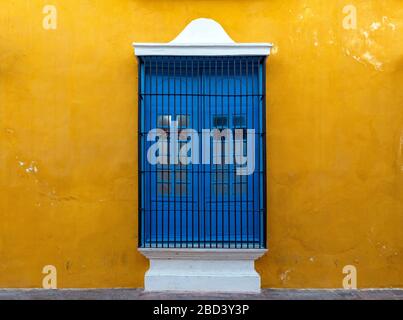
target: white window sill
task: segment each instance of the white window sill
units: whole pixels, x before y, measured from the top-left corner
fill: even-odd
[[[173,291],[206,292],[231,292],[254,293],[260,292],[260,276],[255,270],[254,265],[254,261],[263,256],[267,250],[263,249],[186,249],[180,248],[176,249],[170,248],[139,248],[139,251],[150,260],[150,267],[145,276],[145,291]]]

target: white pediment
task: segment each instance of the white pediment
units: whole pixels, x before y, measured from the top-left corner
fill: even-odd
[[[194,20],[188,24],[182,32],[172,41],[168,43],[133,43],[136,56],[168,55],[175,56],[210,56],[237,55],[241,55],[269,56],[272,44],[268,43],[235,43],[219,23],[211,19],[201,18]]]
[[[221,25],[212,19],[200,18],[194,20],[188,24],[185,28],[171,43],[174,44],[203,44],[231,44],[235,43],[225,31]]]

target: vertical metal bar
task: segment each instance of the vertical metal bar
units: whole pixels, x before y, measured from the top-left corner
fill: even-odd
[[[266,92],[266,64],[267,58],[264,58],[263,67],[263,96],[262,101],[263,117],[264,121],[263,126],[263,151],[264,159],[263,163],[264,167],[262,169],[264,177],[264,191],[263,210],[262,215],[263,213],[263,228],[264,232],[263,233],[264,237],[263,242],[263,248],[267,248],[268,244],[267,243],[267,209],[268,211],[267,204],[267,130],[267,122],[266,97],[267,99]]]
[[[245,91],[245,115],[246,129],[248,128],[250,115],[249,114],[251,107],[249,99],[249,57],[248,57],[246,58],[245,59],[245,71],[244,69],[245,75],[246,86]],[[248,202],[249,197],[249,193],[247,189],[246,194],[246,208],[245,212],[246,214],[247,228],[246,232],[247,236],[247,246],[249,249],[249,218],[250,214]],[[248,179],[244,176],[241,176],[241,185],[239,186],[242,193],[244,181]],[[247,134],[247,130],[246,133],[246,139],[248,138]],[[243,139],[245,139],[245,136],[243,136]],[[245,187],[248,187],[247,183]],[[241,210],[244,210],[243,206]],[[244,140],[241,142],[244,143]],[[241,204],[242,206],[242,201]]]
[[[143,107],[144,121],[143,125],[144,127],[144,134],[147,130],[148,126],[148,100],[149,98],[147,94],[147,85],[148,81],[147,72],[148,72],[147,65],[149,63],[148,59],[144,56],[144,109]],[[145,228],[145,232],[148,236],[148,246],[152,247],[151,246],[152,241],[151,232],[151,212],[148,199],[150,193],[144,193],[144,201],[145,215],[147,216],[149,225],[146,225],[147,231]],[[144,158],[144,187],[147,188],[148,175],[147,174],[148,166],[148,162]],[[145,148],[147,144],[144,140]]]
[[[225,58],[221,57],[221,94],[221,115],[223,115],[224,105],[224,59]],[[225,226],[224,219],[224,208],[222,211],[221,221],[222,225],[222,248],[226,247],[225,246],[225,232],[224,224]],[[230,205],[229,201],[230,191],[229,192],[227,195],[227,203],[228,201],[227,210],[227,214],[229,214],[230,210]]]
[[[142,81],[143,91],[143,98],[142,103],[143,101],[142,110],[142,119],[143,141],[143,152],[145,151],[146,147],[146,141],[145,137],[146,127],[146,104],[147,106],[146,100],[147,96],[145,95],[146,91],[146,71],[145,60],[143,60],[142,65],[142,71],[143,77]],[[147,198],[146,192],[144,192],[143,199],[143,206],[144,228],[143,230],[144,234],[144,239],[146,243],[146,236],[147,232],[146,227],[147,208],[146,201],[147,203]],[[143,187],[146,188],[146,174],[147,166],[146,157],[143,156]],[[151,237],[151,233],[149,236],[149,243],[145,246],[150,246]]]
[[[245,108],[247,111],[248,107],[248,91],[247,93],[248,80],[245,76],[243,72],[244,71],[244,67],[242,65],[241,67],[242,77],[245,81],[246,79],[246,84],[245,88],[246,92],[244,95],[245,99]],[[249,217],[248,210],[246,210],[246,243],[248,249],[249,247]],[[246,57],[245,61],[245,69],[248,61]],[[242,177],[241,180],[241,185],[238,187],[242,188]],[[242,212],[244,211],[242,207]],[[242,86],[243,88],[243,83]],[[242,88],[241,91],[242,93]]]
[[[143,166],[142,137],[142,103],[142,83],[143,79],[142,70],[142,61],[140,57],[138,57],[138,89],[137,87],[138,93],[138,120],[137,118],[138,124],[137,123],[138,129],[137,145],[138,157],[138,216],[138,247],[144,247],[144,231],[143,226],[144,220],[143,214],[144,214],[142,197],[144,193],[142,189],[143,187],[142,181],[143,175]]]
[[[161,97],[161,114],[165,114],[164,91],[164,77],[165,73],[164,68],[164,57],[160,57],[160,72],[159,79],[161,80],[161,84],[160,93],[157,85],[157,89],[158,96],[157,100],[159,104],[159,100]],[[165,230],[166,225],[165,222],[166,212],[164,209],[164,203],[161,203],[160,205],[162,221],[162,227],[161,225],[162,233],[162,247],[165,247],[169,241],[169,237],[166,238],[168,239],[164,239],[166,232],[169,236],[169,230],[167,233]],[[165,182],[165,173],[163,170],[162,177]],[[156,120],[157,122],[157,126],[155,127],[158,127],[158,116]],[[157,182],[158,180],[158,175],[157,177]]]
[[[173,180],[173,191],[172,189],[174,208],[173,207],[174,221],[174,246],[176,249],[176,238],[177,234],[176,229],[176,218],[178,210],[177,211],[176,204],[176,173],[175,166],[171,161],[169,166],[172,170],[173,177],[172,182]],[[174,83],[173,84],[173,107],[174,111],[171,115],[171,121],[175,119],[176,115],[176,72],[175,57],[172,62],[173,64],[173,79]],[[172,154],[173,150],[169,150],[169,154],[171,158],[171,160],[174,155]],[[170,138],[172,139],[172,135]]]
[[[212,79],[211,72],[211,58],[205,58],[203,60],[203,74],[204,78],[203,85],[203,96],[204,94],[203,100],[203,104],[204,108],[208,107],[210,113],[211,107],[211,77]],[[203,232],[204,243],[203,247],[206,248],[207,244],[207,215],[205,211],[203,215],[204,221],[204,230],[203,228],[204,234]],[[203,177],[204,191],[206,188],[206,171],[204,167],[203,169]],[[211,249],[211,212],[210,210],[209,228],[210,232],[209,246]],[[204,60],[208,59],[208,73],[207,71],[207,67],[205,67],[205,63],[207,65],[206,61]],[[210,190],[211,188],[211,180],[210,182]],[[207,92],[208,98],[205,95]],[[205,113],[204,111],[203,114]]]
[[[262,138],[261,140],[262,124],[262,110],[261,106],[262,90],[261,66],[260,59],[258,60],[259,70],[259,105],[258,103],[259,109],[259,131],[258,129],[259,135],[259,143],[258,154],[259,162],[258,166],[259,172],[259,211],[258,226],[259,234],[258,241],[257,245],[260,246],[261,240],[261,219],[262,197],[262,182],[261,163],[262,159],[261,148]]]
[[[249,114],[251,110],[253,114],[254,102],[254,97],[253,95],[254,93],[252,89],[252,94],[249,90],[249,59],[247,59],[246,62],[245,66],[246,70],[246,94],[247,94],[246,98],[248,102],[246,106],[246,128],[248,128],[249,118]],[[246,185],[246,210],[248,217],[252,214],[252,243],[254,243],[255,229],[254,230],[255,222],[255,215],[254,210],[250,211],[249,208],[249,187],[247,182]],[[242,177],[242,182],[241,189],[243,186],[244,178],[248,183],[248,176],[245,177]],[[248,133],[246,130],[246,144],[248,141]],[[253,58],[252,57],[251,61],[252,65],[252,70],[253,68]],[[253,115],[252,117],[252,124],[253,122]],[[248,242],[248,249],[250,244]],[[252,103],[250,103],[251,101],[252,99]],[[246,147],[248,147],[247,144]],[[253,83],[252,86],[253,88]]]
[[[197,115],[197,120],[198,123],[200,123],[201,112],[200,111],[200,106],[197,102],[197,110],[194,104],[195,93],[194,86],[194,63],[193,65],[194,59],[195,58],[191,57],[191,78],[190,78],[192,82],[192,102],[193,114],[194,112],[193,118],[194,119],[196,113]],[[200,162],[197,167],[197,209],[197,215],[201,214],[200,213],[200,201],[202,200],[200,196],[200,177],[199,173],[200,167]],[[193,209],[192,214],[192,248],[194,248],[195,244],[195,212]],[[199,155],[201,155],[202,154],[199,149]],[[192,120],[195,124],[196,120]],[[197,100],[197,95],[196,97],[196,102]],[[199,128],[200,130],[200,126],[198,126]],[[194,189],[194,185],[193,183],[193,187]]]
[[[189,164],[188,163],[185,167],[186,172],[185,179],[185,187],[186,193],[185,191],[186,199],[186,247],[188,247],[189,241],[188,235],[189,224],[188,226],[189,221],[188,217],[189,213],[189,206],[188,204],[190,195],[189,190],[190,189],[187,183],[188,181],[188,168]],[[188,78],[187,71],[188,71],[187,67],[188,61],[187,62],[187,57],[185,57],[185,71],[184,75],[185,85],[185,96],[184,96],[186,100],[185,103],[185,116],[184,118],[186,122],[186,128],[188,127],[188,123],[187,123],[189,119],[188,112]],[[181,189],[182,191],[182,187],[181,185]],[[191,199],[193,198],[192,196]]]
[[[246,74],[246,78],[243,72],[242,61],[242,56],[240,59],[240,72],[241,82],[240,95],[241,93],[241,104],[239,107],[241,117],[243,114],[243,98],[244,94],[242,91],[243,85],[243,81],[247,80],[246,81],[245,103],[245,117],[246,125],[248,122],[248,78]],[[237,199],[235,200],[239,201],[241,213],[241,218],[244,214],[245,209],[244,209],[242,200],[243,198],[242,187],[244,176],[237,176],[236,181],[237,179],[237,185],[239,196],[239,200]],[[245,66],[247,62],[248,58],[245,58]],[[248,211],[246,208],[246,216],[248,216]],[[242,142],[243,145],[243,140]],[[243,135],[242,138],[243,139]]]
[[[239,120],[240,122],[243,116],[243,90],[242,92],[243,86],[243,81],[245,78],[242,71],[242,59],[241,57],[237,60],[239,60],[239,81],[240,85],[239,92],[240,92],[239,101],[240,105],[239,106],[240,112],[240,116]],[[240,216],[239,214],[240,220],[240,224],[239,228],[240,232],[240,244],[242,248],[243,233],[242,222],[242,221],[244,209],[243,206],[243,199],[244,195],[243,192],[244,178],[245,177],[241,176],[241,189],[240,198],[241,202],[240,209]],[[243,126],[241,125],[237,125],[241,127]],[[238,247],[237,243],[235,247]],[[246,117],[245,120],[246,122]]]
[[[259,105],[259,119],[263,119],[259,121],[259,127],[260,137],[259,141],[260,147],[264,148],[263,143],[263,124],[265,121],[263,118],[263,110],[264,90],[265,90],[263,86],[263,66],[261,62],[261,60],[260,59],[258,63],[259,71],[259,88],[261,95],[261,102]],[[264,195],[262,195],[263,190],[264,179],[263,174],[263,170],[262,166],[265,166],[264,162],[263,164],[264,155],[259,149],[259,200],[260,208],[265,205],[264,204]],[[261,210],[259,210],[259,217],[261,214]]]
[[[227,189],[227,218],[228,224],[227,228],[228,236],[228,242],[227,247],[229,248],[231,245],[231,217],[230,213],[231,201],[231,193],[229,184],[225,179],[225,171],[229,172],[231,166],[229,157],[234,155],[227,154],[227,149],[225,145],[225,166],[221,168],[223,168],[221,175],[221,179],[223,194],[224,192],[224,185]],[[230,119],[233,117],[230,114],[230,110],[229,106],[231,101],[230,78],[231,78],[230,71],[230,57],[227,60],[227,90],[228,94],[227,99],[227,121],[228,125],[227,126],[229,130],[231,127]],[[225,144],[233,143],[233,141],[228,141],[225,139]],[[224,198],[223,196],[222,210],[224,213]],[[225,181],[225,186],[224,184]]]
[[[255,109],[255,73],[255,62],[256,61],[252,60],[252,94],[253,92],[252,101],[252,117],[254,125],[254,127],[256,126]],[[256,173],[253,173],[253,193],[252,191],[253,197],[253,201],[252,222],[252,243],[254,247],[255,239],[255,213],[256,207],[255,209],[256,204],[255,203],[256,199],[255,188],[255,179]]]
[[[150,88],[149,86],[150,94],[150,109],[151,115],[155,113],[155,124],[157,124],[158,112],[158,108],[156,103],[155,106],[155,111],[153,112],[153,100],[155,97],[155,95],[153,91],[153,80],[156,76],[153,75],[153,62],[157,63],[155,58],[151,57],[150,58]],[[155,244],[157,248],[159,247],[158,234],[158,227],[159,222],[158,211],[158,198],[156,198],[155,205]],[[150,185],[156,185],[156,183],[154,184],[155,175],[155,171],[154,167],[150,165],[150,174],[149,172],[151,182]],[[153,129],[152,120],[152,116],[151,116],[150,117],[150,129]],[[153,200],[152,198],[151,200],[151,209],[153,206]]]
[[[217,91],[217,72],[214,73],[214,69],[212,69],[212,65],[214,61],[213,58],[209,58],[209,73],[208,71],[209,95],[208,105],[209,111],[209,118],[208,122],[210,123],[210,130],[211,128],[212,121],[211,116],[211,114],[213,94],[213,78],[215,79],[216,83],[215,87],[215,91]],[[212,199],[211,194],[212,185],[211,180],[211,170],[212,166],[210,162],[209,176],[210,184],[210,204],[209,221],[210,225],[209,228],[210,232],[209,241],[209,247],[211,248],[213,245],[213,225],[211,209],[211,203]],[[215,62],[217,66],[217,59],[215,59]],[[209,140],[209,146],[207,147],[210,147],[210,137]],[[217,102],[217,99],[214,101]]]
[[[152,247],[153,243],[152,230],[153,219],[152,214],[153,214],[152,209],[152,202],[151,195],[149,192],[148,199],[149,197],[150,215],[150,244]],[[147,105],[149,113],[149,125],[147,129],[151,129],[152,114],[152,110],[151,94],[148,94],[148,98],[149,104]],[[148,62],[148,84],[149,82],[148,90],[145,92],[151,92],[151,60],[147,58]],[[152,184],[151,177],[151,166],[149,162],[147,165],[149,173],[148,172],[149,180],[149,186],[150,188]],[[146,73],[147,75],[147,71],[146,69]]]
[[[155,127],[157,127],[157,120],[159,112],[160,111],[158,105],[158,61],[156,57],[155,60],[155,72],[154,76],[155,82],[155,94],[152,94],[151,97],[156,99],[155,100],[155,111],[156,109],[155,116]],[[156,217],[156,247],[159,247],[158,235],[159,227],[159,208],[160,202],[159,204],[158,199],[155,200],[157,200],[155,208],[156,208],[156,213],[155,211]],[[158,170],[154,170],[152,168],[150,173],[151,177],[155,176],[155,178],[157,181],[156,175],[159,173],[155,172]],[[157,186],[157,182],[156,180],[155,183]],[[152,106],[152,102],[151,100],[151,104]]]
[[[171,224],[171,204],[172,190],[172,186],[174,182],[173,173],[172,173],[170,160],[171,152],[169,142],[170,144],[171,134],[170,129],[168,129],[167,144],[168,144],[167,148],[168,148],[167,152],[168,160],[167,168],[169,178],[168,189],[168,217],[169,225],[168,238],[170,243],[169,246],[170,248],[172,244],[171,236],[172,238],[172,232],[170,224]],[[168,111],[167,113],[168,119],[172,119],[171,108],[171,62],[169,58],[166,58],[165,65],[167,69],[167,74],[168,90],[166,94],[167,101],[168,105]],[[175,245],[175,232],[173,234],[174,241],[173,241]],[[172,210],[175,218],[175,208]],[[173,229],[175,230],[175,224]]]
[[[179,68],[178,72],[179,88],[178,96],[179,100],[179,114],[177,113],[175,114],[177,122],[180,119],[178,114],[182,115],[183,114],[182,97],[182,64],[183,58],[179,58]],[[182,192],[181,179],[178,179],[179,181],[179,191],[180,195],[179,199],[180,213],[180,240],[181,244],[180,247],[183,247],[183,196]],[[179,172],[179,177],[181,178],[182,172],[182,168],[180,164],[178,163],[179,164],[175,166],[175,174],[177,178],[177,169]],[[178,182],[176,180],[176,184],[175,189],[178,185]],[[178,145],[178,152],[180,145]],[[179,132],[181,130],[178,130],[178,134]]]
[[[163,110],[164,115],[170,115],[170,75],[169,64],[170,62],[169,57],[163,57],[162,62],[163,70],[163,75],[162,79],[163,83],[162,92],[162,97],[164,105],[164,112]],[[171,245],[171,225],[170,221],[171,217],[171,212],[169,202],[164,200],[162,207],[165,213],[166,210],[166,227],[167,241],[166,246],[168,249]],[[164,168],[167,181],[168,190],[171,190],[171,186],[172,180],[171,173],[168,166],[166,164]],[[169,155],[169,147],[168,145],[166,151],[168,157]],[[170,138],[167,135],[167,144]]]
[[[236,59],[234,56],[233,61],[233,74],[234,98],[234,103],[235,111],[237,108],[237,94],[236,67]],[[235,193],[235,198],[234,217],[234,243],[235,249],[237,246],[237,193]],[[233,115],[232,117],[232,121],[234,119]],[[241,206],[240,211],[242,211],[242,207]],[[234,165],[234,169],[236,169],[235,167]],[[236,172],[235,170],[235,174],[236,176]],[[235,114],[237,113],[236,111]]]
[[[182,180],[182,176],[185,172],[185,168],[183,168],[181,164],[180,159],[178,159],[178,164],[179,178],[180,201],[181,215],[181,233],[182,231],[181,240],[181,247],[186,245],[184,238],[186,235],[186,230],[183,230],[184,225],[186,228],[186,207],[187,195],[183,191]],[[179,76],[180,90],[179,94],[180,102],[180,115],[184,115],[185,104],[183,100],[183,79],[184,67],[183,65],[185,57],[180,57],[180,72]],[[177,115],[177,121],[179,121],[179,115]],[[178,145],[178,154],[180,149]],[[178,130],[178,134],[182,131]]]
[[[202,71],[201,69],[202,75],[202,82],[201,80],[202,86],[202,92],[201,92],[203,104],[203,110],[206,110],[205,91],[205,58],[203,58],[202,61]],[[206,248],[206,212],[204,212],[203,217],[203,234],[204,232],[203,238],[204,242],[203,247]],[[205,174],[206,176],[206,171],[204,168],[203,173],[203,179],[204,181],[203,185],[204,191],[204,195],[206,192],[206,179]],[[210,189],[210,215],[211,213],[211,187]],[[203,124],[207,123],[206,122],[205,116]],[[211,110],[209,106],[209,114]],[[203,112],[204,116],[205,112]]]
[[[210,217],[212,214],[212,209],[213,197],[211,185],[212,185],[211,181],[213,176],[214,162],[214,153],[211,153],[210,156],[210,209]],[[215,82],[215,112],[217,112],[218,104],[218,59],[217,57],[215,64],[215,72],[214,76]],[[215,234],[216,242],[215,244],[217,249],[218,245],[218,219],[217,210],[215,216],[216,224],[215,222],[216,232]],[[211,116],[212,108],[210,108],[209,113],[209,122],[211,127],[214,126],[214,122]],[[217,186],[216,189],[216,196],[215,194],[217,200]]]
[[[201,89],[202,84],[201,83],[200,62],[200,57],[197,61],[197,94],[198,92],[197,99],[197,103],[199,107],[202,111],[201,110],[201,114],[203,114],[204,105],[201,101],[201,95],[200,95],[202,90]],[[201,234],[200,225],[200,212],[198,212],[197,217],[197,239],[199,243],[198,245],[199,249],[201,245],[200,232]],[[200,173],[199,175],[199,180],[200,178]]]

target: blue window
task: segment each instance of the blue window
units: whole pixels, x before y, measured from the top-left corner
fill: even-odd
[[[266,248],[265,121],[265,57],[250,56],[175,57],[171,56],[141,56],[139,60],[139,184],[140,188],[139,209],[139,247],[180,248]],[[194,159],[188,164],[171,161],[179,151],[190,157],[196,150],[186,151],[185,147],[191,139],[184,134],[188,129],[198,136],[198,161]],[[247,159],[251,140],[254,156],[253,171],[240,175],[238,169],[247,165],[233,160],[240,158]],[[148,157],[149,149],[158,142],[166,142],[165,147],[157,149],[156,156],[169,160],[162,163],[151,163]],[[211,132],[208,141],[209,153],[204,153],[203,134],[206,130]],[[158,129],[162,136],[149,138],[150,130]],[[177,148],[170,148],[175,140]],[[214,130],[221,134],[215,138]],[[254,139],[247,139],[252,134]]]

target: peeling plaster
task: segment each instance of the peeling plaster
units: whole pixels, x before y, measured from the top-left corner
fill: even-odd
[[[6,134],[11,135],[15,134],[15,131],[13,129],[9,128],[5,128],[5,130]]]
[[[376,56],[369,51],[367,50],[363,52],[354,48],[354,44],[352,49],[346,48],[344,48],[344,51],[347,56],[350,56],[355,60],[360,63],[364,65],[369,65],[373,67],[376,71],[383,71],[382,66],[383,68],[383,62],[379,60]],[[367,41],[368,45],[372,40],[368,39]],[[366,37],[366,33],[364,32],[363,34],[365,38]],[[357,53],[352,53],[352,52],[356,52]]]
[[[271,55],[277,55],[279,51],[279,47],[277,45],[273,45],[272,49],[271,50]]]
[[[356,61],[364,65],[373,67],[376,71],[380,72],[384,71],[385,64],[389,62],[386,58],[385,49],[384,45],[378,41],[374,40],[374,36],[376,32],[392,32],[396,30],[396,24],[392,23],[387,16],[383,16],[382,21],[373,21],[368,28],[362,28],[356,31],[353,31],[345,36],[345,45],[343,48],[344,53],[352,58]]]
[[[381,23],[377,22],[373,22],[370,26],[371,31],[373,31],[377,30],[381,27]]]
[[[19,160],[20,158],[16,155],[17,162],[19,167],[27,174],[36,178],[33,181],[37,184],[39,189],[38,194],[43,197],[46,197],[50,202],[50,206],[55,206],[55,203],[60,202],[64,202],[75,201],[79,198],[70,195],[66,196],[58,195],[56,190],[52,187],[45,181],[39,179],[37,174],[39,173],[39,167],[36,161],[32,161],[28,162],[28,161]],[[38,202],[34,205],[41,208],[42,202]]]
[[[314,40],[314,46],[317,47],[319,46],[318,33],[317,31],[314,31],[313,35],[315,36],[313,36]]]
[[[396,24],[389,21],[391,20],[386,16],[383,16],[382,18],[382,22],[388,27],[392,30],[395,31],[396,29]]]
[[[286,270],[286,271],[280,274],[280,280],[284,283],[289,280],[289,273],[291,272],[291,268],[290,270]]]
[[[28,163],[28,162],[20,160],[17,160],[19,166],[27,173],[31,174],[35,174],[39,172],[39,169],[37,164],[36,161],[32,161]],[[17,159],[19,158],[17,157],[16,157]]]
[[[26,172],[29,173],[37,173],[39,170],[37,166],[33,163],[31,163],[30,166],[25,169]]]
[[[382,69],[383,63],[380,61],[372,54],[368,51],[361,56],[362,59],[374,67],[376,70],[381,71],[382,71]]]

